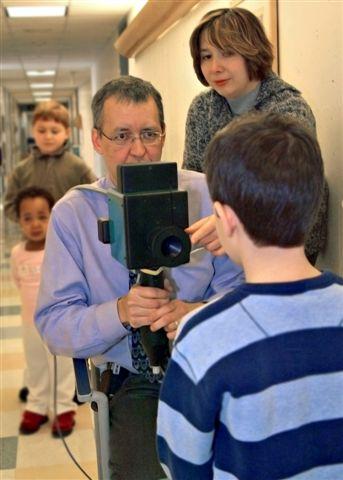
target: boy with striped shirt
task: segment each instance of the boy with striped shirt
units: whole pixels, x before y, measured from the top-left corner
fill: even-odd
[[[165,471],[170,479],[273,480],[278,479],[337,480],[343,477],[343,279],[329,272],[321,272],[309,263],[304,252],[305,237],[315,216],[323,190],[323,164],[318,143],[304,127],[292,119],[273,114],[260,114],[239,119],[220,131],[211,142],[207,152],[206,174],[216,216],[216,225],[219,239],[227,254],[245,269],[246,283],[187,317],[178,334],[161,392],[158,415],[158,444],[160,460]]]

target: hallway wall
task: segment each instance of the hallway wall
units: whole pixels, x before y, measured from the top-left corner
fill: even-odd
[[[327,0],[290,2],[281,0],[279,11],[279,43],[281,75],[287,81],[295,85],[303,92],[304,96],[311,106],[317,121],[317,132],[321,148],[330,189],[329,237],[326,254],[322,260],[322,265],[343,274],[343,211],[342,207],[343,193],[343,64],[343,2],[334,2]]]
[[[83,128],[82,129],[82,137],[80,141],[81,145],[82,158],[88,163],[98,177],[104,175],[104,169],[102,160],[100,156],[94,152],[91,140],[91,131],[93,124],[91,110],[91,105],[92,97],[100,87],[110,80],[116,77],[120,74],[119,65],[119,58],[116,54],[113,47],[117,35],[115,32],[112,38],[110,38],[100,57],[95,64],[92,65],[90,82],[81,87],[78,93],[79,107],[82,119]]]
[[[78,96],[79,114],[81,115],[82,123],[82,127],[80,130],[80,155],[89,165],[98,176],[100,172],[96,172],[95,169],[94,153],[91,140],[91,136],[92,120],[90,112],[90,108],[92,97],[91,82],[89,81],[81,87],[78,91]]]

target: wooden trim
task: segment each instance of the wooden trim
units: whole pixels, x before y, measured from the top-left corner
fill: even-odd
[[[134,57],[150,45],[168,29],[190,10],[195,4],[199,3],[199,0],[149,0],[142,9],[117,39],[114,45],[115,50],[122,55],[126,57]]]
[[[273,64],[273,69],[275,73],[280,73],[279,52],[279,9],[278,0],[271,1],[271,42],[273,46],[274,59]]]

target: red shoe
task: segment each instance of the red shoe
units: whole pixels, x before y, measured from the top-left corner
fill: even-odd
[[[19,429],[20,433],[28,435],[28,434],[32,434],[39,430],[41,425],[42,425],[48,421],[48,417],[44,415],[42,415],[29,411],[24,411],[23,414],[22,421],[21,421]]]
[[[60,438],[60,434],[64,437],[65,437],[72,433],[75,422],[74,418],[75,412],[73,411],[69,411],[58,415],[57,416],[54,421],[52,427],[52,436],[56,438]],[[60,432],[59,434],[58,428],[59,427]]]

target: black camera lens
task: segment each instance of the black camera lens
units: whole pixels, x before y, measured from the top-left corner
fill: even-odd
[[[154,261],[154,265],[158,267],[162,266],[167,267],[173,267],[189,262],[189,255],[191,247],[189,238],[182,228],[176,225],[171,226],[163,226],[153,230],[150,234],[147,240],[147,245],[149,245],[150,254]]]
[[[170,236],[163,241],[161,245],[161,251],[164,256],[174,258],[181,254],[183,248],[183,244],[179,238],[175,236]]]

